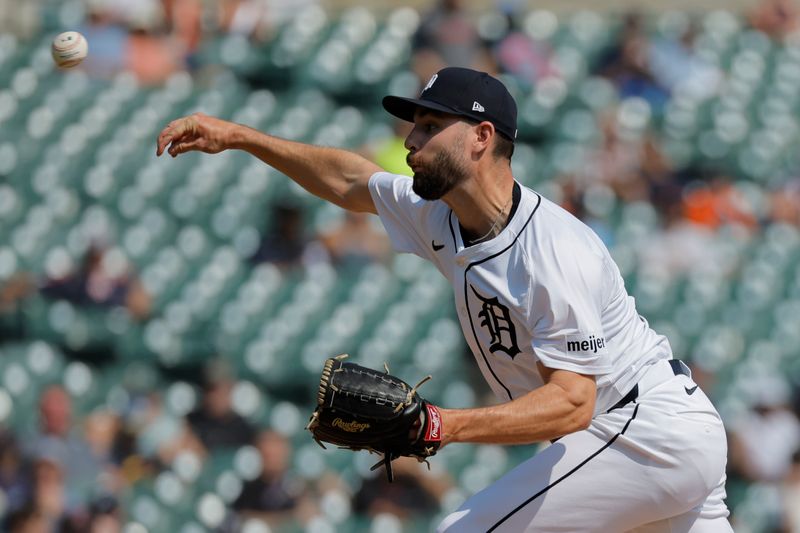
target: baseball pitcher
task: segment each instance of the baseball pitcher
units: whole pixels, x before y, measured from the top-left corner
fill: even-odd
[[[175,156],[190,151],[214,153],[229,149],[244,150],[292,178],[310,192],[345,209],[378,214],[397,251],[414,253],[432,262],[452,284],[460,323],[477,365],[501,403],[490,407],[454,410],[424,402],[416,389],[393,377],[336,358],[327,361],[320,389],[320,406],[309,425],[318,440],[342,444],[341,431],[367,431],[367,426],[381,424],[392,437],[343,443],[382,452],[387,467],[398,454],[427,458],[443,446],[459,442],[513,444],[552,441],[547,447],[471,498],[441,523],[439,532],[730,532],[725,497],[726,436],[720,417],[683,363],[673,359],[670,344],[641,318],[605,245],[588,227],[557,205],[516,181],[510,166],[516,134],[516,103],[501,82],[485,73],[463,68],[445,68],[431,78],[417,99],[386,96],[382,105],[391,114],[414,124],[405,142],[413,178],[390,174],[355,153],[279,139],[236,124],[197,114],[171,121],[157,139],[157,153]],[[370,399],[369,410],[358,411],[367,401],[347,401],[355,397]],[[326,409],[334,404],[342,414],[333,418]]]

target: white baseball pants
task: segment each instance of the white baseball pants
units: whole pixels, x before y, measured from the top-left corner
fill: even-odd
[[[437,529],[439,533],[501,532],[505,533],[562,532],[711,533],[732,532],[724,499],[725,468],[727,459],[727,443],[722,421],[710,401],[688,376],[675,374],[666,360],[653,365],[639,383],[639,396],[634,402],[595,417],[589,428],[563,437],[511,471],[496,482],[468,499],[460,509],[446,517]]]

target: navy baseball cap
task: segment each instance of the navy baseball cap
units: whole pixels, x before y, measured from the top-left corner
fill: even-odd
[[[486,73],[466,68],[447,67],[434,74],[428,82],[417,99],[394,96],[383,97],[382,103],[387,112],[403,120],[412,122],[416,108],[422,108],[462,116],[478,121],[489,121],[494,125],[496,130],[512,140],[516,139],[517,129],[517,107],[515,101],[502,82]]]

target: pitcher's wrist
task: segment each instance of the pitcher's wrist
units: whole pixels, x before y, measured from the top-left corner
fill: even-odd
[[[224,142],[224,149],[233,149],[246,150],[249,143],[249,128],[239,124],[232,124]]]

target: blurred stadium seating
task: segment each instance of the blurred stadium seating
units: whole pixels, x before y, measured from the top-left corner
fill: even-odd
[[[322,228],[339,213],[295,187],[279,173],[239,153],[155,159],[154,140],[161,127],[174,117],[200,110],[287,138],[355,149],[391,134],[391,123],[379,108],[382,94],[415,94],[419,81],[411,68],[412,38],[422,19],[412,8],[395,8],[378,15],[363,6],[340,11],[307,6],[266,41],[254,42],[236,33],[204,39],[194,61],[217,68],[211,76],[176,72],[162,85],[144,86],[128,71],[103,80],[82,70],[56,71],[49,57],[49,41],[64,15],[52,1],[43,5],[43,28],[31,39],[0,33],[0,288],[21,271],[39,278],[58,275],[79,264],[92,238],[107,239],[109,262],[129,263],[154,301],[147,319],[137,321],[124,310],[89,308],[34,293],[0,314],[0,428],[18,436],[33,428],[40,393],[49,384],[61,382],[71,396],[78,418],[102,408],[122,414],[137,393],[159,391],[169,412],[183,417],[200,401],[198,370],[209,357],[222,354],[235,370],[234,411],[258,427],[278,428],[293,444],[292,472],[312,484],[327,470],[337,471],[353,491],[372,464],[360,454],[319,449],[303,430],[323,359],[347,351],[365,365],[380,366],[385,360],[401,376],[435,376],[425,395],[448,406],[473,406],[485,394],[465,359],[460,329],[451,309],[448,285],[432,266],[407,256],[350,270],[322,263],[294,271],[249,261],[264,231],[266,206],[288,201],[301,205],[313,228]],[[511,76],[504,77],[518,99],[520,135],[513,164],[517,179],[558,201],[564,200],[563,177],[575,173],[602,138],[600,111],[610,108],[629,141],[655,134],[677,175],[707,168],[726,174],[753,211],[754,223],[744,230],[733,224],[719,224],[707,244],[714,257],[682,270],[653,269],[638,251],[664,231],[665,214],[644,200],[629,201],[604,184],[586,188],[581,211],[596,226],[610,228],[607,240],[643,315],[670,340],[677,354],[711,377],[706,389],[729,421],[748,408],[748,377],[776,373],[794,387],[800,379],[800,231],[796,221],[771,219],[767,205],[772,194],[797,182],[800,97],[800,34],[779,40],[749,27],[739,12],[702,12],[694,50],[724,72],[723,88],[705,97],[675,90],[661,110],[639,97],[622,97],[613,83],[593,70],[599,54],[618,39],[621,18],[613,12],[578,11],[557,16],[543,9],[518,12],[519,27],[549,46],[561,74],[526,90]],[[206,531],[223,529],[242,484],[259,468],[252,445],[199,458],[186,450],[160,470],[118,490],[127,531]],[[453,446],[433,459],[434,474],[449,474],[454,484],[443,499],[443,513],[532,453],[530,448]],[[780,484],[731,479],[729,492],[739,531],[773,531],[782,511]],[[287,521],[275,531],[401,531],[398,521],[388,516],[365,517],[351,511],[330,493],[311,522]],[[678,15],[672,12],[647,18],[650,35],[668,35]],[[415,517],[405,531],[428,531],[440,515]],[[489,33],[497,13],[478,12],[479,26]],[[252,520],[241,531],[270,531]]]

